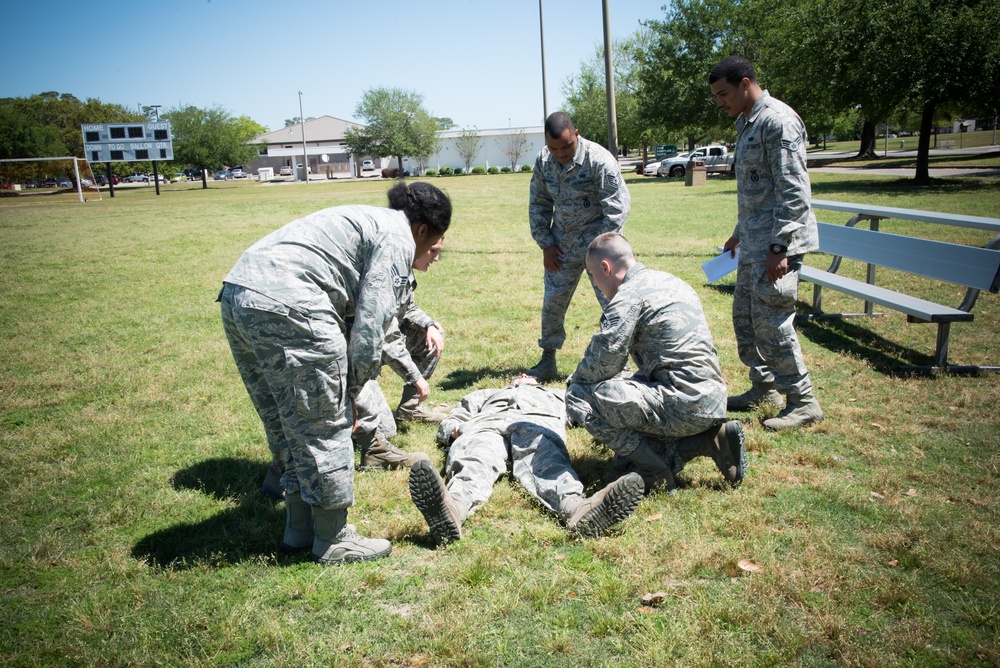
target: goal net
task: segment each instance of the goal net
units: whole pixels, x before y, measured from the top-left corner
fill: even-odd
[[[0,159],[0,197],[46,197],[61,200],[86,202],[91,201],[100,201],[102,184],[95,176],[88,162],[84,159],[73,157]]]

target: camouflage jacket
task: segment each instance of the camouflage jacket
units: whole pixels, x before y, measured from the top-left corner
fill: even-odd
[[[259,292],[314,319],[335,322],[348,339],[348,393],[355,398],[364,383],[377,376],[380,369],[384,337],[407,289],[415,247],[407,218],[402,212],[368,206],[352,205],[325,209],[291,222],[263,238],[246,250],[224,280]]]
[[[406,346],[406,338],[401,329],[405,327],[425,330],[433,325],[444,331],[440,324],[436,323],[429,315],[417,306],[413,299],[417,284],[415,277],[411,273],[408,284],[396,315],[391,324],[386,336],[383,352],[383,361],[408,384],[413,384],[422,378],[422,374],[412,359],[409,351]]]
[[[530,184],[529,219],[532,236],[541,249],[557,244],[566,254],[581,257],[590,241],[600,233],[623,230],[630,208],[630,195],[615,157],[602,147],[581,137],[572,163],[564,167],[551,156],[547,148],[542,149],[536,161]]]
[[[806,163],[807,134],[803,122],[792,108],[763,91],[747,116],[742,114],[735,120],[738,136],[735,152],[735,165],[738,199],[738,222],[733,236],[740,240],[740,263],[764,262],[771,244],[787,246],[787,256],[798,255],[818,248],[818,231],[811,205],[811,189]]]
[[[623,371],[630,356],[637,369],[633,377],[639,381],[660,385],[665,399],[685,406],[694,414],[709,417],[725,417],[726,389],[713,340],[698,296],[688,284],[671,274],[649,269],[637,262],[626,274],[623,282],[601,317],[601,331],[594,335],[569,383],[595,384],[615,377]]]

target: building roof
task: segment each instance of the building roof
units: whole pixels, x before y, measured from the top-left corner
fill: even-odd
[[[307,142],[319,142],[342,141],[347,128],[361,129],[365,126],[331,116],[321,116],[306,121],[304,125],[305,129],[305,138]],[[275,144],[283,144],[302,141],[302,123],[296,123],[288,127],[262,134],[255,138],[252,143]]]

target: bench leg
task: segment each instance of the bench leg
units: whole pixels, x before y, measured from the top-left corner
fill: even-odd
[[[818,317],[821,313],[822,286],[814,283],[813,306],[813,313],[814,317]]]
[[[935,366],[942,369],[947,367],[947,358],[950,330],[950,323],[941,321],[938,325],[937,342],[935,356]]]

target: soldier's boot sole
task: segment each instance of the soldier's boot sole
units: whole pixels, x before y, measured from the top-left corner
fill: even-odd
[[[462,522],[459,513],[443,481],[428,461],[416,462],[410,471],[409,484],[411,499],[426,521],[435,544],[442,545],[460,540],[462,536],[461,527]]]
[[[641,476],[635,473],[630,473],[610,484],[580,504],[566,524],[569,529],[580,536],[590,538],[602,536],[609,528],[630,516],[643,498],[645,487]]]

